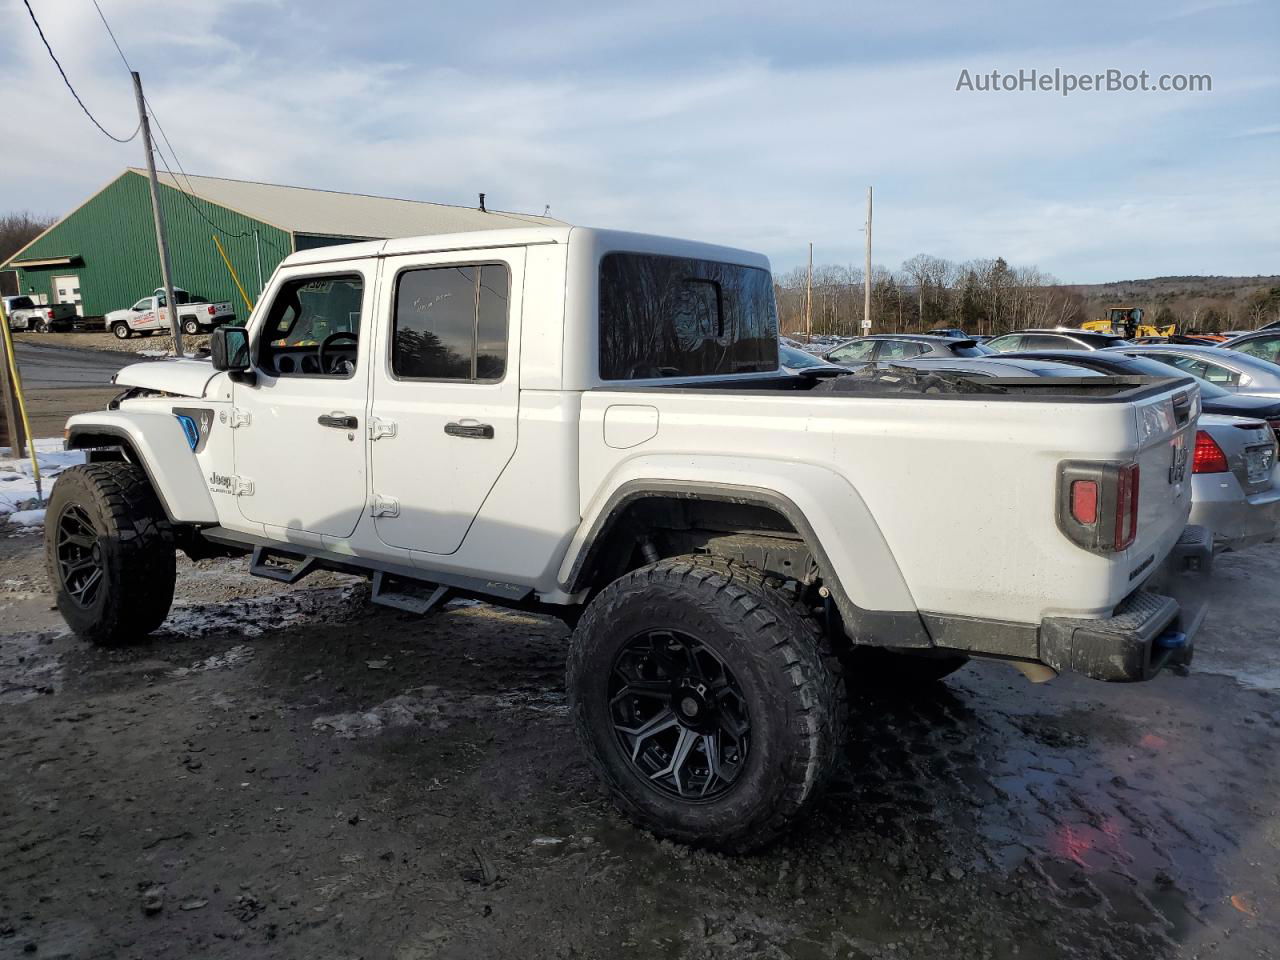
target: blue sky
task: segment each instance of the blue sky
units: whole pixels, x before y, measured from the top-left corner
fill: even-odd
[[[496,208],[550,212],[571,222],[688,236],[762,250],[780,271],[801,263],[812,240],[818,262],[861,262],[865,187],[876,186],[875,261],[892,267],[921,251],[957,260],[1001,255],[1013,263],[1037,266],[1066,282],[1095,282],[1155,274],[1280,274],[1280,5],[1271,0],[1171,0],[1167,2],[832,4],[654,2],[632,5],[544,3],[261,2],[256,0],[99,0],[188,172],[471,204],[482,189]],[[140,147],[115,145],[91,127],[62,86],[18,0],[3,0],[10,41],[0,51],[8,131],[28,131],[36,147],[3,153],[0,208],[63,213],[128,165],[141,163]],[[47,34],[89,107],[115,133],[134,129],[133,101],[128,78],[89,0],[31,0]],[[959,74],[1032,69],[1093,74],[1107,69],[1212,75],[1211,92],[957,93]]]

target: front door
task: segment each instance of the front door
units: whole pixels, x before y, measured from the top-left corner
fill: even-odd
[[[371,429],[373,505],[377,534],[386,544],[443,555],[457,551],[516,449],[519,405],[518,357],[524,261],[523,248],[393,257],[385,261],[378,316],[391,319],[379,325],[378,363],[374,374]]]
[[[77,316],[83,316],[82,298],[80,288],[80,282],[78,276],[72,275],[53,277],[54,303],[61,303],[74,304]]]
[[[256,383],[236,383],[233,396],[235,475],[227,480],[239,488],[239,511],[249,521],[336,538],[351,536],[366,505],[366,412],[369,359],[368,331],[377,261],[324,270],[282,269],[269,293],[270,302],[250,333]]]

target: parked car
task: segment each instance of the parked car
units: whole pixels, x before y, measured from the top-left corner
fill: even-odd
[[[1244,334],[1228,340],[1220,345],[1227,349],[1234,350],[1274,363],[1280,363],[1280,329],[1274,330],[1264,330]]]
[[[1041,359],[1035,354],[1027,354],[1011,357],[999,353],[988,356],[944,359],[915,358],[904,360],[878,362],[873,365],[881,370],[896,367],[904,367],[932,372],[943,372],[981,378],[1012,377],[1092,377],[1105,374],[1048,359]]]
[[[838,376],[849,372],[849,368],[828,362],[820,357],[796,347],[790,346],[780,340],[779,351],[779,363],[784,370],[794,374],[813,377],[827,377]]]
[[[986,342],[985,346],[997,352],[1056,350],[1097,350],[1129,343],[1124,338],[1110,334],[1077,329],[1056,328],[1052,329],[1031,329],[1013,332],[994,337]]]
[[[929,683],[984,655],[1044,681],[1063,670],[1106,681],[1139,681],[1189,659],[1205,606],[1189,570],[1213,560],[1204,532],[1186,528],[1198,392],[1188,378],[1136,383],[1105,377],[1009,384],[995,404],[988,394],[942,396],[906,389],[819,393],[854,376],[809,381],[780,371],[773,280],[763,255],[689,241],[567,226],[526,228],[365,242],[292,253],[277,268],[246,326],[215,329],[208,362],[176,358],[122,368],[110,409],[71,417],[65,445],[91,452],[56,480],[45,519],[51,585],[60,612],[77,635],[102,646],[137,641],[165,621],[172,601],[177,548],[194,557],[248,553],[252,573],[292,583],[321,568],[370,576],[370,601],[425,615],[456,594],[558,615],[575,625],[567,650],[568,713],[590,760],[626,816],[667,839],[738,853],[772,840],[809,807],[844,752],[846,716],[840,651],[878,649],[890,658],[859,681]],[[1015,491],[965,505],[938,495],[940,472],[953,489]]]
[[[129,308],[112,311],[105,315],[104,327],[120,339],[126,339],[137,333],[148,336],[158,332],[169,333],[170,323],[164,288],[157,288],[151,296],[142,298]],[[234,309],[229,301],[213,302],[175,287],[174,295],[178,310],[179,323],[184,334],[191,335],[207,332],[220,325],[232,322],[235,318]]]
[[[878,361],[916,359],[949,359],[957,357],[980,356],[995,352],[969,338],[961,338],[926,335],[894,334],[877,334],[845,341],[822,356],[829,362],[849,365]]]
[[[1148,356],[1233,392],[1257,396],[1280,397],[1280,366],[1241,351],[1224,348],[1178,344],[1146,345],[1130,345],[1114,348],[1118,352],[1135,356]]]
[[[1277,464],[1277,442],[1273,427],[1260,420],[1205,414],[1199,419],[1192,462],[1193,503],[1189,522],[1211,531],[1218,548],[1237,549],[1274,540],[1280,530],[1280,468]]]
[[[939,328],[926,331],[926,334],[932,336],[938,336],[961,339],[968,339],[969,335],[961,328]]]
[[[1167,376],[1167,365],[1150,356],[1132,355],[1113,350],[1098,351],[1054,351],[1002,354],[999,358],[1021,358],[1059,361],[1106,374],[1140,376]],[[1280,440],[1280,399],[1276,398],[1235,393],[1205,379],[1188,374],[1194,377],[1200,387],[1203,411],[1208,413],[1265,420],[1274,428]]]
[[[75,305],[66,303],[43,305],[35,303],[28,295],[4,297],[5,308],[11,330],[46,333],[54,331],[64,331],[72,329],[77,316]]]

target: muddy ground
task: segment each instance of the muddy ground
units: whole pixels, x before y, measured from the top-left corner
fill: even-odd
[[[244,561],[181,562],[178,603],[162,632],[140,647],[105,652],[72,640],[51,607],[37,538],[0,538],[0,957],[277,958],[806,958],[1273,957],[1280,953],[1280,656],[1277,652],[1279,546],[1220,558],[1214,581],[1216,604],[1189,677],[1166,674],[1143,686],[1108,686],[1068,677],[1037,687],[996,663],[972,666],[916,698],[856,699],[846,766],[814,816],[783,843],[761,855],[733,860],[658,842],[615,816],[572,739],[561,690],[565,628],[557,621],[464,602],[426,619],[367,605],[363,583],[329,575],[289,587],[248,577]]]

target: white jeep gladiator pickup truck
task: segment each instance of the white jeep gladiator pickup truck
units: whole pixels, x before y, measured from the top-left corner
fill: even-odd
[[[131,307],[110,311],[104,318],[104,326],[119,339],[126,339],[137,333],[149,336],[157,332],[168,333],[171,329],[164,288],[156,288],[151,296],[142,298]],[[219,325],[229,323],[236,318],[230,301],[211,302],[175,286],[174,293],[180,327],[183,333],[192,336],[209,331]]]
[[[1191,379],[1119,377],[966,380],[958,376],[805,378],[780,371],[773,286],[766,258],[734,248],[567,226],[366,242],[295,253],[280,265],[246,325],[215,330],[210,357],[131,365],[116,377],[127,390],[105,411],[70,418],[67,446],[88,451],[88,462],[59,476],[46,517],[47,554],[60,612],[79,635],[100,645],[132,641],[161,626],[172,602],[176,548],[194,557],[250,552],[253,573],[291,583],[319,568],[369,575],[372,601],[423,614],[456,595],[557,614],[573,627],[566,670],[572,714],[585,748],[620,808],[638,823],[666,837],[738,852],[772,839],[810,803],[842,749],[845,685],[934,681],[975,657],[1007,661],[1037,681],[1070,670],[1105,681],[1136,681],[1188,660],[1201,609],[1177,598],[1211,554],[1203,533],[1187,526],[1191,489],[1187,458],[1201,402]],[[965,491],[963,509],[943,492]]]

